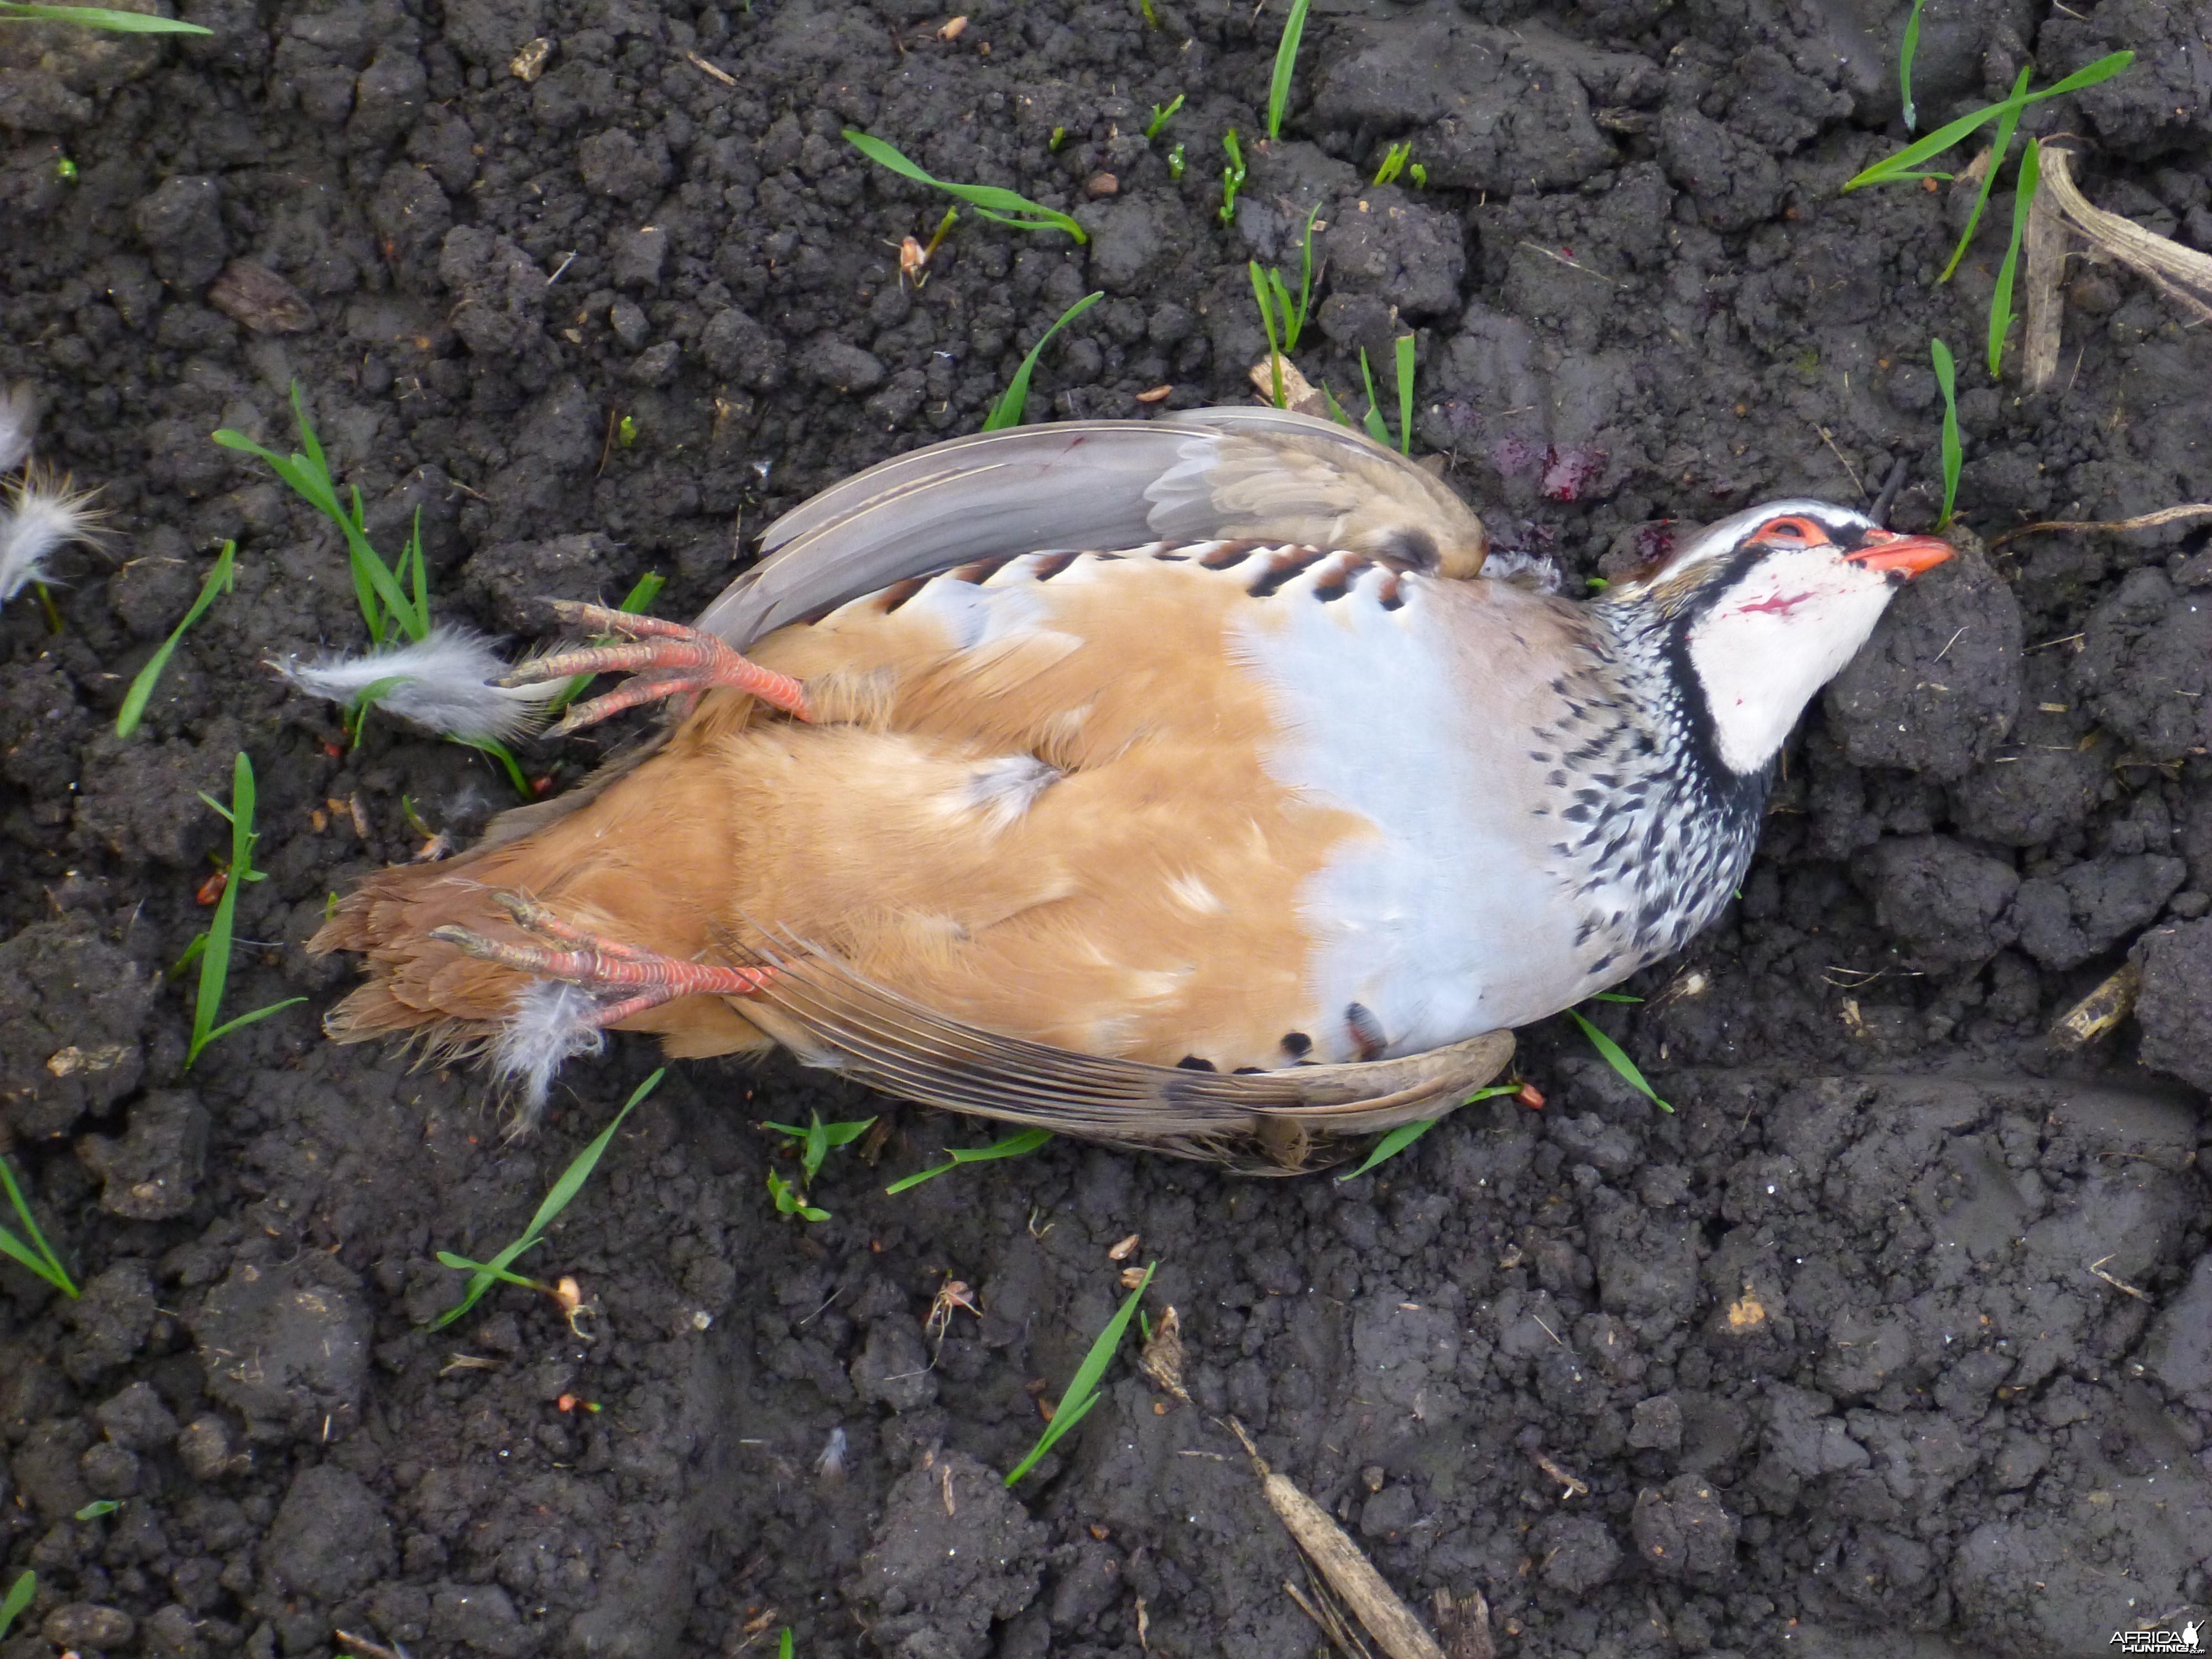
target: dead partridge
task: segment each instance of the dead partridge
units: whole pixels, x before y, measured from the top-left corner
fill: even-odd
[[[559,607],[590,629],[632,637],[528,663],[515,680],[622,668],[635,676],[571,720],[674,697],[658,738],[560,800],[509,814],[466,856],[375,873],[340,902],[313,948],[364,952],[368,976],[327,1018],[340,1041],[408,1034],[483,1054],[532,1109],[557,1068],[616,1029],[657,1032],[672,1058],[789,1048],[900,1095],[1015,1122],[1273,1170],[1328,1160],[1329,1140],[1446,1112],[1510,1056],[1510,1029],[1560,1011],[1677,949],[1722,909],[1750,860],[1775,758],[1805,703],[1862,646],[1900,583],[1949,556],[1942,540],[1890,533],[1858,512],[1809,500],[1770,502],[1711,525],[1656,567],[1578,604],[1478,574],[1486,544],[1480,520],[1431,475],[1343,427],[1270,410],[1209,410],[1148,422],[1083,422],[962,438],[876,466],[796,509],[767,532],[769,554],[687,627],[582,606]]]

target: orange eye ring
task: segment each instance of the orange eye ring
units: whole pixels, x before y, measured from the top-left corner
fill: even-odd
[[[1774,543],[1788,546],[1809,546],[1831,544],[1831,538],[1825,528],[1810,520],[1797,515],[1789,515],[1772,520],[1761,526],[1748,540],[1758,543]]]

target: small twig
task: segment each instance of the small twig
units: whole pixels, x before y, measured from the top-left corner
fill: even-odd
[[[397,1643],[388,1647],[368,1638],[334,1628],[333,1636],[337,1642],[363,1659],[409,1659],[406,1649]]]
[[[695,53],[686,52],[686,60],[714,80],[727,87],[734,88],[738,84],[734,76]]]
[[[2148,1303],[2152,1299],[2148,1293],[2104,1271],[2102,1264],[2114,1258],[2110,1255],[2088,1266],[2087,1270],[2091,1274],[2131,1297]]]
[[[1577,262],[1568,256],[1530,240],[1523,240],[1520,245],[1580,273],[1590,276],[1612,286],[1619,286],[1617,281]]]
[[[1566,1497],[1587,1497],[1591,1490],[1587,1483],[1541,1451],[1531,1449],[1528,1454],[1533,1462],[1544,1473],[1565,1488]]]
[[[1826,428],[1815,425],[1815,428],[1841,464],[1864,501],[1870,498],[1861,477],[1844,455]]]
[[[1992,550],[2014,539],[2035,533],[2105,532],[2124,532],[2156,527],[2195,518],[2212,517],[2212,503],[2197,503],[2172,507],[2119,520],[2094,521],[2042,521],[2019,527],[1993,538],[1986,544]]]
[[[1932,661],[1940,662],[1951,648],[1968,629],[1968,625],[1961,625],[1954,633]]]

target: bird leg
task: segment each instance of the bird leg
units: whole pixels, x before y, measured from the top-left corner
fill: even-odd
[[[726,687],[747,692],[769,706],[800,720],[811,719],[803,684],[793,678],[755,664],[713,635],[678,623],[574,601],[556,600],[551,605],[562,621],[629,637],[630,643],[593,646],[558,652],[520,664],[498,683],[512,688],[604,672],[627,672],[634,677],[615,690],[573,708],[546,736],[564,736],[629,708],[674,695],[696,696],[711,688]]]
[[[522,928],[546,944],[512,944],[455,924],[434,928],[428,936],[458,947],[467,955],[540,978],[571,983],[597,996],[617,995],[617,1000],[601,1002],[591,1022],[601,1030],[671,1000],[695,994],[742,996],[759,992],[776,974],[773,967],[736,968],[676,958],[599,937],[574,927],[530,900],[514,894],[495,894],[494,898]]]

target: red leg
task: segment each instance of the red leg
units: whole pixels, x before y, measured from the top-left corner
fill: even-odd
[[[811,719],[803,687],[799,680],[751,662],[714,636],[675,623],[571,601],[554,601],[553,610],[562,621],[629,637],[633,643],[581,647],[544,656],[520,665],[500,682],[507,687],[532,684],[602,672],[628,672],[635,677],[612,692],[572,708],[547,736],[563,736],[631,708],[675,695],[695,696],[710,688],[726,687],[744,691],[775,708],[801,720]]]
[[[674,958],[588,933],[561,920],[533,902],[512,894],[495,896],[524,929],[549,943],[524,945],[499,940],[453,924],[432,930],[429,937],[453,945],[468,955],[544,979],[564,981],[596,994],[628,993],[601,1003],[592,1021],[601,1029],[671,1000],[694,994],[741,996],[758,992],[776,973],[774,968],[738,968]]]

